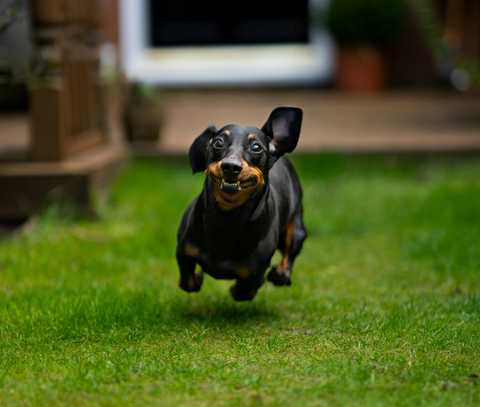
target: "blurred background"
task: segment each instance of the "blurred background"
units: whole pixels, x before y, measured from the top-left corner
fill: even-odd
[[[305,118],[299,150],[306,152],[391,153],[472,153],[480,150],[480,2],[476,0],[311,0],[285,1],[274,0],[231,2],[215,0],[196,2],[181,0],[0,0],[0,201],[0,219],[14,223],[22,221],[48,201],[70,199],[90,212],[93,198],[102,194],[130,153],[142,156],[185,156],[192,139],[208,125],[232,123],[261,126],[269,113],[277,105],[295,105],[304,108]]]

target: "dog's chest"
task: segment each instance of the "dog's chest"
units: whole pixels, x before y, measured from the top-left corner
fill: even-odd
[[[218,241],[216,239],[203,247],[199,262],[205,272],[216,278],[226,279],[239,278],[247,278],[251,271],[255,268],[253,265],[255,257],[255,250],[256,246],[253,244],[247,244],[237,239]]]
[[[207,263],[203,268],[203,270],[213,277],[221,279],[227,279],[246,278],[253,272],[252,268],[248,266],[245,262],[239,261],[225,260],[215,259]]]

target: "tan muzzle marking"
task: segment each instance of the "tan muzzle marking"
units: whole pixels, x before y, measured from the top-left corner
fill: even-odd
[[[222,190],[223,174],[221,168],[221,160],[210,164],[205,172],[207,176],[211,176],[213,183],[213,191],[214,197],[219,207],[223,210],[231,210],[239,207],[246,203],[253,193],[263,188],[265,182],[262,171],[258,167],[251,165],[244,160],[242,160],[242,169],[238,179],[239,187],[239,191],[234,193],[227,193]]]

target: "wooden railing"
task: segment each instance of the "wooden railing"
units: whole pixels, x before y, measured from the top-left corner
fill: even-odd
[[[99,71],[99,32],[100,10],[97,0],[31,0],[35,54],[31,92],[31,127],[32,131],[31,150],[31,159],[38,161],[61,160],[106,140],[106,114],[102,96],[103,92]]]

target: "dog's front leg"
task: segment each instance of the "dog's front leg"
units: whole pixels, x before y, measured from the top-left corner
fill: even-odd
[[[259,275],[256,275],[246,279],[238,278],[235,283],[230,289],[231,294],[234,300],[239,301],[250,301],[254,299],[257,293],[259,288],[263,285],[264,281],[263,273]]]
[[[196,292],[200,291],[203,281],[203,272],[201,271],[196,272],[195,269],[197,263],[196,259],[193,255],[193,253],[186,253],[189,251],[187,246],[187,250],[177,250],[176,256],[179,269],[180,273],[180,279],[179,284],[180,288],[187,292]]]
[[[265,280],[264,276],[268,263],[252,264],[239,267],[236,271],[237,276],[236,283],[231,287],[230,292],[235,301],[249,301],[254,299],[259,289],[263,284]]]
[[[264,275],[270,264],[275,249],[263,244],[258,245],[259,250],[252,254],[245,260],[243,264],[238,266],[235,271],[236,273],[236,283],[231,287],[230,292],[235,301],[248,301],[254,299],[258,291],[265,281]]]

